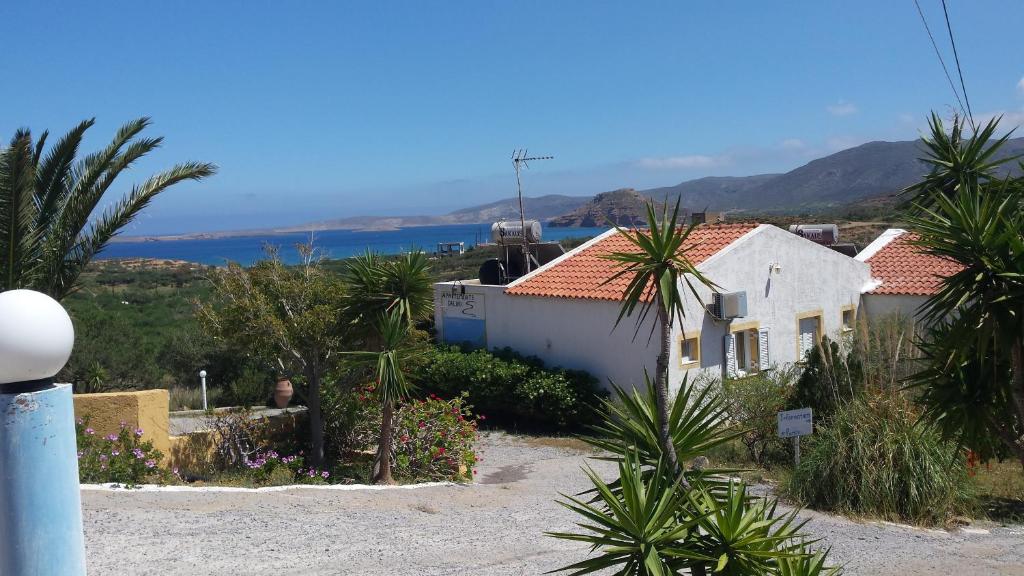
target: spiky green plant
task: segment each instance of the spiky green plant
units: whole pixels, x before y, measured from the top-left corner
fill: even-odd
[[[656,324],[652,322],[652,336],[656,328],[660,330],[660,351],[657,359],[655,385],[657,404],[657,418],[660,444],[667,464],[683,481],[682,470],[670,436],[668,399],[669,391],[668,377],[673,327],[677,318],[681,320],[685,317],[683,286],[701,303],[701,297],[695,286],[715,287],[713,283],[702,274],[688,257],[688,253],[697,245],[688,239],[697,225],[679,226],[680,203],[678,198],[670,216],[666,203],[659,217],[653,202],[648,202],[646,206],[648,229],[629,230],[618,228],[618,232],[632,245],[633,251],[608,254],[605,258],[617,264],[620,269],[603,284],[623,278],[629,278],[616,324],[638,312],[634,339],[652,311],[656,314]]]
[[[673,475],[660,461],[654,474],[646,474],[638,454],[628,454],[618,463],[620,489],[614,491],[589,467],[584,469],[598,496],[590,503],[565,494],[560,504],[583,518],[577,525],[585,532],[547,532],[551,537],[588,543],[595,556],[551,572],[571,572],[573,576],[614,569],[618,575],[638,575],[660,576],[676,574],[696,561],[713,561],[693,550],[690,535],[698,520],[685,515],[687,496],[672,479]]]
[[[811,552],[799,557],[784,558],[779,561],[776,571],[779,576],[836,576],[841,573],[841,568],[828,564],[827,559],[831,549],[825,549],[817,552]]]
[[[83,121],[47,150],[48,133],[44,131],[35,143],[28,129],[17,130],[8,147],[0,149],[0,291],[24,287],[43,292],[59,300],[76,289],[79,275],[94,257],[158,195],[176,184],[189,180],[200,180],[216,173],[216,166],[208,163],[187,162],[155,175],[132,187],[127,194],[93,217],[97,207],[119,175],[161,144],[162,138],[135,138],[151,123],[147,117],[124,124],[106,147],[81,159],[76,158],[85,133],[94,123],[94,119]]]

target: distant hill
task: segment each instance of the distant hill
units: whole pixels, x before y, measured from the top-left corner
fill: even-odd
[[[621,226],[633,226],[645,222],[644,211],[644,204],[647,198],[636,190],[627,188],[598,194],[591,200],[569,213],[550,220],[548,225],[556,227],[596,227],[616,225]]]
[[[713,177],[687,181],[675,186],[646,190],[642,193],[657,200],[681,198],[682,205],[693,210],[785,211],[824,209],[851,204],[863,200],[892,195],[917,181],[928,172],[928,167],[918,159],[923,155],[919,141],[879,142],[867,143],[817,159],[784,174],[740,177]],[[1024,137],[1007,141],[1000,153],[1001,157],[1024,155]],[[1016,163],[1007,166],[1011,172],[1020,173]]]
[[[523,202],[527,218],[545,221],[571,212],[591,201],[591,197],[582,196],[546,195],[538,197],[524,197]],[[483,205],[461,209],[450,213],[444,216],[459,220],[459,223],[471,223],[492,222],[502,219],[518,219],[520,215],[518,199],[510,198]]]

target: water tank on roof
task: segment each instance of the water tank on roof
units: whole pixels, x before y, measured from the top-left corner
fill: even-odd
[[[789,226],[790,232],[817,243],[825,245],[837,244],[839,237],[839,232],[837,224],[798,224]]]
[[[492,242],[503,244],[524,244],[524,226],[519,222],[497,222],[492,225],[491,232],[491,236]],[[540,221],[533,220],[525,220],[525,241],[532,244],[541,242],[542,233]]]

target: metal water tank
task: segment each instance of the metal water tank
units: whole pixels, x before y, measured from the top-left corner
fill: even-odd
[[[503,221],[492,224],[491,231],[491,236],[492,242],[503,244],[522,244],[524,236],[524,226],[519,222],[511,222]],[[541,241],[542,231],[540,222],[535,220],[525,220],[525,240],[529,243],[538,243]]]
[[[820,244],[829,245],[837,243],[839,238],[839,230],[837,224],[798,224],[789,226],[789,231],[804,238]]]

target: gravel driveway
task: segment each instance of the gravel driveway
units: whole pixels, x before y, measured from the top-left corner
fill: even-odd
[[[587,486],[580,468],[586,453],[529,439],[491,433],[482,438],[482,461],[476,485],[403,489],[335,491],[303,489],[256,493],[82,491],[89,572],[92,576],[121,575],[291,575],[324,574],[378,575],[537,575],[585,557],[585,546],[542,536],[544,530],[571,530],[573,515],[552,502],[559,491],[575,492]],[[1024,576],[1024,527],[983,526],[989,533],[950,532],[862,522],[810,512],[810,530],[832,546],[834,559],[847,565],[847,575],[1013,574]],[[611,472],[607,463],[592,462],[596,470]]]

